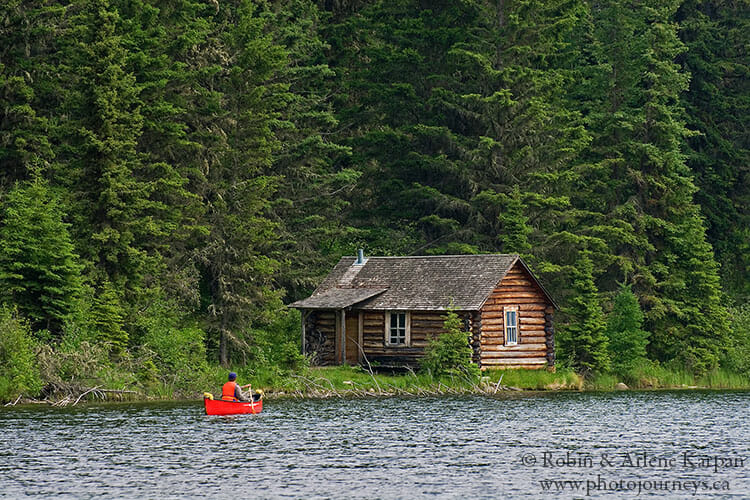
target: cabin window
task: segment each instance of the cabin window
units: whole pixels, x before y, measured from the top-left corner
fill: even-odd
[[[517,307],[506,307],[504,310],[505,338],[505,345],[516,345],[518,342],[518,311]]]
[[[409,318],[410,320],[408,313],[404,312],[391,311],[386,314],[386,344],[393,346],[405,346],[409,345]]]

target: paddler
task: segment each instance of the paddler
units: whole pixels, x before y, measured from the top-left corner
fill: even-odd
[[[228,382],[225,383],[222,388],[222,395],[221,399],[227,401],[252,401],[251,390],[248,396],[242,391],[245,389],[250,389],[252,384],[248,384],[241,386],[236,383],[237,374],[231,371],[228,376]]]

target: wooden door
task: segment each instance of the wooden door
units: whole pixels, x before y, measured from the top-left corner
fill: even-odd
[[[345,343],[345,363],[353,365],[358,363],[359,355],[359,349],[358,345],[359,341],[359,313],[349,313],[351,314],[346,316],[345,335],[346,338]]]

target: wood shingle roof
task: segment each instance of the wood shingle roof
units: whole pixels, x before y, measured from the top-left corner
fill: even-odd
[[[489,254],[481,255],[427,256],[403,257],[368,257],[363,264],[356,264],[356,257],[343,257],[309,298],[294,303],[289,306],[301,309],[337,309],[355,306],[362,309],[381,310],[445,310],[450,307],[463,311],[479,310],[497,285],[514,264],[521,260],[517,254]]]

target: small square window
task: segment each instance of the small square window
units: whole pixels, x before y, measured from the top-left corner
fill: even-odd
[[[388,312],[387,317],[386,344],[394,346],[403,346],[408,345],[409,336],[408,327],[408,316],[406,312]]]

